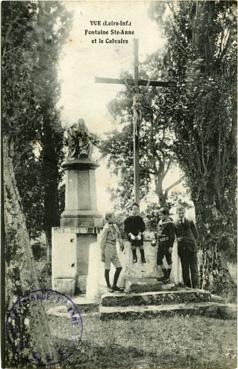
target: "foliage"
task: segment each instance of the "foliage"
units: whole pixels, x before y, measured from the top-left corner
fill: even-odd
[[[165,97],[169,88],[160,88],[160,92],[158,95],[158,88],[146,86],[140,87],[141,101],[142,120],[139,127],[139,140],[140,194],[142,199],[148,192],[150,187],[150,183],[154,183],[159,200],[163,203],[164,199],[164,194],[162,186],[165,175],[167,174],[173,160],[173,154],[171,150],[173,135],[172,137],[166,114],[161,116],[160,108],[165,102]],[[133,187],[133,101],[134,89],[127,84],[125,91],[119,93],[117,98],[109,103],[108,109],[112,116],[120,125],[120,130],[110,133],[107,137],[101,144],[101,151],[109,160],[109,166],[120,179],[118,188],[113,191],[113,199],[118,198],[120,199],[119,205],[123,207],[132,199]],[[153,70],[153,79],[163,78],[167,73],[164,71],[162,55],[156,54],[148,58],[148,60],[140,66],[140,77],[148,80],[152,79],[149,71]],[[121,77],[123,79],[132,78],[125,72]],[[152,69],[155,64],[162,69]]]
[[[149,203],[146,208],[144,212],[147,219],[146,227],[147,229],[152,231],[156,231],[159,220],[159,211],[161,207],[158,203]]]
[[[203,268],[201,272],[202,286],[219,292],[222,288],[218,276],[220,275],[224,282],[226,278],[222,264],[224,257],[224,249],[226,249],[226,256],[235,254],[235,219],[236,147],[235,143],[236,113],[236,6],[235,2],[186,2],[175,3],[168,2],[170,15],[166,22],[165,17],[156,18],[161,9],[161,4],[154,2],[151,7],[151,13],[157,21],[163,22],[164,29],[168,39],[167,52],[167,60],[170,65],[177,80],[178,87],[176,93],[170,95],[166,105],[170,115],[171,126],[176,134],[173,148],[180,165],[185,173],[195,207],[204,259]]]
[[[59,113],[55,107],[59,97],[59,84],[57,80],[57,62],[62,44],[67,36],[69,17],[60,2],[3,2],[2,7],[2,113],[3,133],[8,135],[10,147],[14,165],[14,170],[28,227],[31,237],[37,237],[44,229],[50,242],[50,228],[59,223],[58,198],[58,187],[61,176],[59,169],[62,156],[63,133],[60,126]]]
[[[4,239],[6,247],[5,259],[6,265],[6,287],[5,300],[7,316],[7,329],[6,356],[9,366],[26,366],[32,362],[32,343],[36,343],[41,357],[44,357],[45,353],[49,347],[53,355],[56,355],[53,347],[48,324],[45,313],[40,305],[32,306],[28,304],[20,304],[14,305],[17,299],[22,296],[28,290],[39,289],[39,283],[31,248],[31,244],[28,232],[26,226],[26,220],[21,207],[20,198],[15,179],[12,160],[9,156],[8,143],[7,137],[3,136],[3,143],[4,183],[4,221]],[[14,314],[12,310],[10,316],[8,314],[13,306],[15,306]]]
[[[164,54],[155,53],[141,67],[141,77],[148,79],[174,79],[177,83],[176,90],[161,89],[159,95],[154,87],[141,87],[143,121],[140,127],[140,143],[141,192],[143,196],[147,194],[152,177],[163,179],[163,175],[166,170],[162,165],[173,158],[172,151],[185,175],[195,208],[200,237],[200,246],[203,250],[203,267],[201,271],[201,279],[202,287],[209,288],[214,292],[220,292],[222,288],[221,280],[225,290],[230,281],[224,261],[228,259],[234,260],[236,243],[236,218],[235,199],[236,177],[236,146],[235,142],[236,118],[236,3],[215,1],[193,2],[184,1],[180,2],[151,2],[150,16],[162,27],[167,38],[167,46]],[[132,164],[132,89],[128,86],[109,106],[109,110],[121,125],[121,131],[112,134],[102,143],[102,151],[109,159],[109,164],[120,177],[119,187],[114,194],[114,199],[120,198],[119,206],[124,206],[132,196],[133,177]],[[157,194],[163,195],[161,179],[157,184]],[[162,167],[162,176],[158,173]]]
[[[62,134],[59,122],[59,116],[55,107],[59,94],[58,84],[56,78],[57,55],[61,44],[65,37],[69,18],[61,4],[57,2],[23,2],[9,1],[2,4],[2,116],[4,179],[4,233],[6,245],[5,253],[6,269],[6,311],[27,290],[39,288],[39,283],[32,253],[30,236],[35,237],[44,230],[47,234],[56,213],[55,202],[57,198],[57,188],[60,177],[58,169],[62,143]],[[32,342],[39,343],[39,353],[43,355],[50,349],[54,357],[56,355],[45,312],[39,303],[33,307],[27,306],[19,307],[19,319],[12,320],[8,327],[12,337],[11,342],[7,342],[6,346],[8,366],[36,366],[32,361]],[[24,345],[23,349],[19,348],[19,340],[21,336]]]
[[[161,209],[161,205],[157,203],[153,202],[149,202],[143,212],[147,220],[146,227],[150,230],[155,230],[158,224],[159,220],[159,210]],[[184,193],[176,192],[172,192],[169,197],[167,201],[166,206],[170,211],[170,216],[175,215],[175,210],[178,206],[182,206],[186,209],[187,209],[191,208],[191,204],[187,203],[189,202],[184,199]]]

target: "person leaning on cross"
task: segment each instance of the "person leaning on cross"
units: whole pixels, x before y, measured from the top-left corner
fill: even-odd
[[[145,230],[145,224],[142,218],[139,214],[139,206],[137,203],[133,203],[132,206],[132,214],[128,217],[125,219],[124,226],[125,232],[129,241],[130,242],[133,256],[133,263],[137,263],[137,254],[136,249],[138,248],[140,249],[141,257],[141,261],[142,263],[146,263],[144,250],[143,241],[143,233]]]
[[[169,282],[172,266],[172,251],[173,245],[175,238],[175,230],[173,222],[169,216],[169,208],[162,208],[159,212],[160,219],[158,223],[157,230],[158,247],[157,258],[157,265],[161,267],[164,276],[157,279],[165,282]],[[166,268],[163,263],[163,259],[165,256],[167,263],[168,267]]]

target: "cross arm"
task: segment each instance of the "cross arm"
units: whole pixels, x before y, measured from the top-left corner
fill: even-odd
[[[98,83],[116,84],[120,84],[135,85],[135,83],[134,79],[123,79],[109,78],[99,77],[95,77],[95,82]],[[167,87],[176,87],[176,82],[172,81],[156,81],[150,80],[152,81],[142,80],[138,80],[138,85],[144,86],[148,86]]]

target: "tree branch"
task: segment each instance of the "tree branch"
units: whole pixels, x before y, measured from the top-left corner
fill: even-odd
[[[164,174],[165,176],[168,172],[172,163],[172,159],[170,159],[168,163],[167,167],[164,172]]]
[[[220,61],[221,61],[226,53],[228,48],[230,44],[231,38],[231,33],[229,29],[228,33],[229,31],[229,34],[225,45],[222,51],[221,52],[220,57]]]
[[[182,181],[185,177],[185,175],[184,175],[181,177],[175,182],[171,185],[169,186],[165,189],[165,193],[169,193],[167,192],[169,191],[174,187],[180,183],[182,182]]]

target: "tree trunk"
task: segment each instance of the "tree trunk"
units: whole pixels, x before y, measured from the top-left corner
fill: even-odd
[[[56,138],[54,137],[50,127],[46,123],[45,132],[46,130],[46,135],[44,143],[43,168],[42,169],[43,181],[46,185],[45,184],[44,203],[44,227],[47,240],[47,247],[48,245],[47,255],[48,263],[52,264],[51,263],[52,236],[52,227],[58,227],[60,223],[59,205],[58,186],[59,173],[58,172],[58,160],[56,156],[55,148],[52,144]]]
[[[155,179],[155,191],[158,197],[159,203],[161,207],[166,206],[167,200],[167,193],[163,191],[162,185],[163,181],[163,177],[162,179],[160,175],[158,175]]]
[[[14,174],[12,161],[9,155],[9,146],[7,138],[3,137],[3,144],[4,180],[4,224],[6,247],[5,246],[6,269],[6,310],[8,310],[17,299],[22,296],[24,292],[31,290],[40,288],[38,281],[36,270],[32,253],[29,235],[27,231],[25,217],[22,210],[19,193],[17,188]],[[19,366],[29,364],[32,360],[32,345],[36,346],[41,358],[46,359],[47,352],[54,360],[57,358],[50,332],[46,314],[42,302],[37,301],[37,303],[21,307],[21,313],[20,321],[17,320],[14,327],[9,323],[8,329],[11,329],[11,341],[6,344],[6,355],[8,367],[15,365]],[[19,337],[22,343],[22,337],[24,337],[24,350],[17,350],[17,344]],[[29,318],[29,325],[24,324],[26,317]]]
[[[200,287],[211,291],[212,293],[221,295],[229,299],[234,298],[236,288],[228,269],[226,255],[225,256],[226,249],[230,247],[227,235],[227,228],[229,220],[225,220],[225,217],[219,212],[214,204],[208,205],[208,201],[203,199],[200,197],[200,199],[194,202],[197,220],[197,224],[199,233],[199,245],[202,251],[202,261],[200,267]]]

